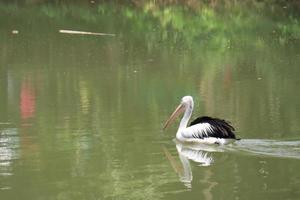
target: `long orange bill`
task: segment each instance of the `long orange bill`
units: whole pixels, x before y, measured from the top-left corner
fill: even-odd
[[[172,114],[170,117],[165,123],[163,127],[163,130],[165,130],[169,125],[170,124],[174,121],[176,117],[177,117],[184,111],[184,107],[183,104],[180,104]]]

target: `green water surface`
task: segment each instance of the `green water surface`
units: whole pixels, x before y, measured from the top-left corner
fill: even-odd
[[[69,3],[47,3],[21,3],[0,3],[0,199],[44,200],[53,199],[108,199],[190,199],[231,199],[300,199],[300,41],[300,19],[293,5],[270,5],[261,1],[250,4],[244,3],[218,6],[210,5],[157,4],[153,1],[138,3]],[[228,147],[208,149],[181,146],[173,141],[179,121],[166,131],[162,131],[163,124],[184,95],[193,95],[195,102],[193,118],[202,115],[224,118],[230,121],[236,129],[236,135],[243,139]],[[61,29],[70,30],[111,33],[116,36],[77,35],[58,33]]]

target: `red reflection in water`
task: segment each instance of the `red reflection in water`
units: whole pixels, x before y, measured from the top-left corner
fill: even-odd
[[[36,108],[36,94],[34,86],[34,84],[30,78],[31,77],[28,77],[23,79],[21,84],[20,99],[20,107],[21,127],[20,132],[21,130],[20,139],[21,139],[22,157],[29,157],[31,162],[31,164],[35,165],[38,167],[40,161],[38,157],[36,157],[39,151],[39,144],[34,140],[35,136],[34,135],[34,131],[31,120],[33,120],[35,116]]]
[[[32,118],[34,116],[35,112],[35,104],[36,106],[35,97],[35,93],[34,89],[30,83],[31,82],[25,81],[22,82],[21,91],[20,98],[21,96],[20,103],[21,118],[24,119]]]

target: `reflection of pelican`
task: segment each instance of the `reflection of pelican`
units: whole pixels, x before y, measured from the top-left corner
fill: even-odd
[[[204,144],[188,146],[178,142],[176,142],[176,147],[182,166],[178,165],[175,160],[165,147],[163,147],[166,156],[170,162],[176,173],[178,173],[181,183],[182,181],[186,187],[191,188],[191,183],[193,178],[190,164],[190,160],[191,160],[197,163],[201,166],[209,166],[214,162],[211,152],[219,151],[223,151],[217,148],[212,148]]]
[[[176,146],[180,159],[184,157],[184,159],[188,159],[193,161],[197,163],[199,163],[200,166],[208,166],[212,164],[213,163],[213,159],[210,153],[207,151],[203,149],[196,148],[192,148],[188,146],[185,146],[179,143],[177,143]]]
[[[164,130],[180,113],[184,112],[184,115],[181,121],[177,132],[176,137],[179,141],[188,142],[192,142],[212,144],[224,144],[232,142],[236,140],[236,137],[234,133],[234,129],[229,123],[224,120],[208,117],[199,117],[193,121],[188,128],[187,125],[192,113],[194,104],[192,96],[186,96],[182,98],[182,99],[180,104],[173,113],[164,125]]]

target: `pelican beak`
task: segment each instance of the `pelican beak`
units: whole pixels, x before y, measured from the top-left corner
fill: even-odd
[[[163,130],[165,130],[169,125],[170,124],[174,121],[176,117],[177,117],[184,111],[184,107],[183,104],[180,104],[176,109],[165,123],[163,127]]]

